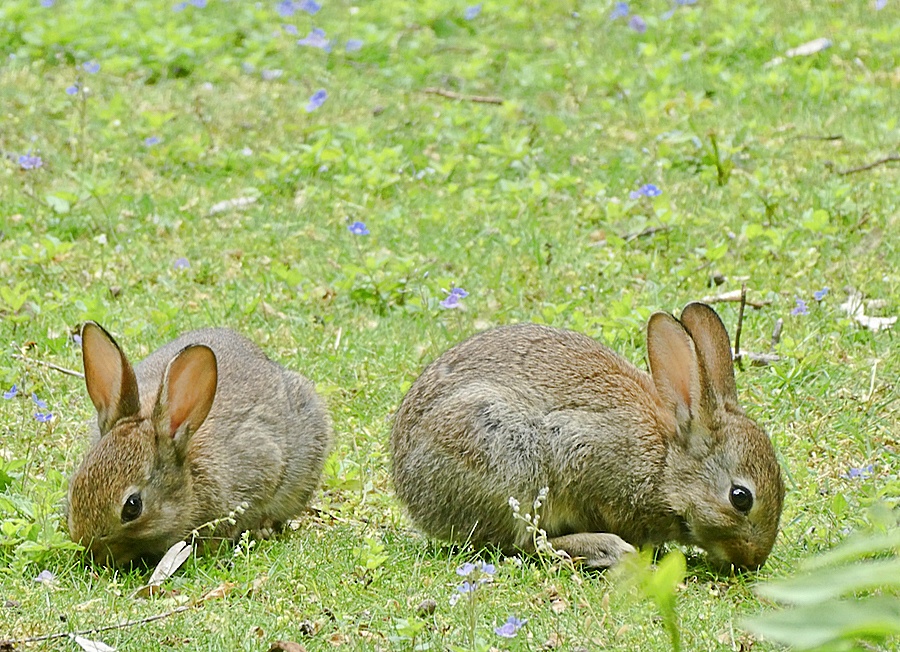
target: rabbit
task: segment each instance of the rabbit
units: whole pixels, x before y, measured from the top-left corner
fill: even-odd
[[[636,547],[672,541],[702,547],[714,565],[756,570],[764,564],[776,538],[785,490],[773,447],[765,432],[745,414],[738,403],[728,333],[716,312],[706,304],[687,304],[679,319],[661,311],[652,315],[647,326],[649,374],[584,334],[529,323],[500,327],[482,332],[448,350],[428,366],[407,392],[394,418],[390,440],[394,487],[413,522],[431,538],[495,546],[505,553],[534,551],[533,535],[511,512],[510,497],[529,505],[544,487],[550,488],[539,517],[551,545],[590,567],[608,568]]]
[[[185,333],[132,367],[114,338],[95,322],[85,322],[81,332],[86,388],[98,414],[92,445],[68,484],[68,532],[103,565],[118,566],[158,560],[174,544],[186,538],[195,528],[235,513],[234,522],[220,521],[209,537],[233,539],[249,528],[265,536],[302,512],[317,484],[332,443],[331,420],[311,381],[271,361],[254,343],[228,328],[208,328]]]

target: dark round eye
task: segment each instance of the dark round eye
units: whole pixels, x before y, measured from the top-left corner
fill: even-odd
[[[730,492],[730,500],[735,509],[741,512],[746,513],[750,511],[753,505],[753,494],[748,488],[738,485],[732,485]]]
[[[128,496],[122,507],[121,518],[123,523],[127,523],[136,519],[142,514],[142,502],[140,494],[136,492]]]

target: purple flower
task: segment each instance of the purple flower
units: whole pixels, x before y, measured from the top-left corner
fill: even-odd
[[[320,28],[313,28],[307,37],[297,40],[297,44],[322,49],[327,52],[330,52],[332,48],[332,42],[325,37],[325,31]]]
[[[813,293],[814,298],[817,302],[821,302],[829,292],[829,288],[827,286]]]
[[[35,582],[42,583],[47,583],[52,582],[55,578],[54,574],[48,570],[42,570],[34,579]]]
[[[803,315],[807,315],[809,311],[806,302],[800,298],[796,298],[796,306],[792,309],[790,314],[793,316]]]
[[[610,15],[610,20],[614,20],[625,17],[629,15],[629,6],[627,2],[617,2],[615,5],[613,10]]]
[[[306,112],[310,113],[323,105],[328,96],[327,91],[323,89],[319,89],[310,98],[308,105],[306,107]]]
[[[482,7],[482,3],[467,7],[464,12],[464,18],[470,21],[474,19],[481,13]]]
[[[37,412],[34,414],[34,418],[41,423],[46,423],[52,420],[53,414],[50,412],[45,413]]]
[[[92,61],[85,62],[82,66],[83,69],[90,74],[96,74],[100,69],[100,64],[97,62],[92,60]]]
[[[644,184],[638,189],[629,193],[629,199],[637,199],[643,196],[650,198],[659,196],[663,193],[655,184]]]
[[[879,11],[884,8],[887,4],[887,0],[875,0],[874,7],[876,11]]]
[[[77,334],[73,334],[72,339],[76,346],[80,348],[82,345],[82,339],[81,335],[76,333]]]
[[[157,136],[153,136],[147,137],[144,141],[145,146],[150,147],[154,146],[160,143],[161,139]]]
[[[283,24],[282,29],[289,34],[294,35],[298,35],[298,29],[295,25],[291,24]]]
[[[315,15],[321,8],[321,4],[312,0],[302,0],[299,5],[299,9],[308,13],[311,15]]]
[[[17,385],[13,384],[10,389],[2,394],[3,398],[7,400],[13,399],[17,395],[18,391]]]
[[[71,85],[65,89],[65,93],[68,95],[72,96],[77,95],[80,89],[79,85],[77,83],[72,85]]]
[[[186,269],[190,268],[190,264],[189,260],[185,257],[179,257],[174,261],[173,266],[174,270],[179,270]]]
[[[31,396],[32,400],[37,407],[41,409],[47,409],[47,404],[44,400],[39,399],[35,393],[32,393]]]
[[[461,288],[453,287],[446,298],[439,303],[440,306],[446,309],[451,309],[460,307],[460,300],[468,296],[468,292]],[[479,561],[479,569],[488,574],[493,574],[495,569],[493,565],[487,564],[482,564]],[[469,565],[464,565],[464,568]]]
[[[506,638],[511,638],[515,637],[518,631],[527,621],[527,619],[519,619],[512,615],[511,614],[506,622],[501,626],[494,629],[495,633],[499,636]]]
[[[863,467],[851,467],[848,472],[844,477],[850,479],[864,479],[872,476],[874,472],[874,464],[870,464]]]
[[[296,12],[296,8],[291,0],[282,0],[276,4],[275,8],[277,12],[281,17],[286,18],[290,17]]]
[[[675,0],[675,4],[679,6],[688,6],[696,4],[697,0]]]
[[[40,5],[44,8],[50,8],[54,6],[55,0],[41,0]]]
[[[642,33],[646,32],[647,28],[647,24],[641,17],[637,15],[633,15],[629,20],[628,24],[631,29],[638,33]]]
[[[207,0],[188,0],[190,4],[197,8],[201,9],[206,7],[207,5]]]
[[[348,230],[355,235],[362,236],[369,235],[370,231],[362,221],[356,221],[348,226]]]
[[[348,52],[352,52],[359,51],[363,47],[364,43],[361,39],[348,39],[345,46],[345,50]]]
[[[461,566],[456,569],[456,573],[461,576],[465,577],[471,574],[476,567],[474,563],[468,562]]]
[[[19,165],[22,170],[30,170],[39,168],[43,166],[43,162],[40,156],[29,153],[27,154],[20,155],[17,160]]]
[[[180,12],[184,10],[187,6],[187,2],[178,2],[180,3],[176,3],[173,7],[172,10],[176,12]]]

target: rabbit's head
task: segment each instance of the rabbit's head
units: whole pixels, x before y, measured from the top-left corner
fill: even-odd
[[[191,437],[206,419],[215,397],[217,378],[216,357],[210,348],[201,345],[189,346],[177,354],[168,364],[156,395],[150,396],[143,407],[134,370],[113,338],[97,324],[88,321],[82,329],[82,348],[87,389],[98,414],[99,438],[71,479],[68,496],[68,521],[70,536],[87,548],[97,561],[104,564],[124,564],[135,560],[159,558],[173,544],[186,535],[196,498],[192,490],[188,445]]]
[[[715,311],[704,304],[692,303],[685,308],[679,321],[664,312],[653,315],[648,326],[648,356],[652,375],[666,413],[674,416],[674,435],[668,446],[665,477],[662,487],[667,502],[682,519],[682,542],[697,545],[705,549],[714,563],[731,564],[743,569],[756,569],[766,561],[776,538],[785,490],[773,447],[766,433],[746,415],[738,404],[729,339],[724,326]]]

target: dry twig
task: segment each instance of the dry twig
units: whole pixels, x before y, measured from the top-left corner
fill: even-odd
[[[896,162],[900,161],[900,154],[892,154],[867,164],[857,167],[834,171],[839,175],[848,175],[869,170],[882,165],[892,162]]]
[[[426,87],[422,92],[439,96],[455,100],[498,105],[503,104],[505,99],[495,96],[464,95],[453,91],[436,87]]]
[[[32,362],[60,372],[62,373],[84,379],[84,374],[80,372],[62,367],[52,363],[37,359],[27,357],[20,354],[12,354],[12,357],[27,362]]]

